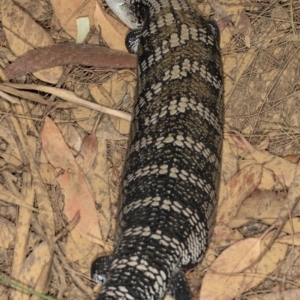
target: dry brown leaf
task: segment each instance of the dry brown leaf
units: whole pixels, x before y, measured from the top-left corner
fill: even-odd
[[[278,190],[282,190],[282,186],[278,180],[276,178],[271,170],[264,168],[263,167],[261,181],[258,187],[257,188],[261,190],[268,191]],[[240,160],[238,161],[239,169],[243,169],[244,167],[257,164],[257,161],[249,155],[244,158],[246,159]]]
[[[287,200],[284,192],[279,193],[272,191],[267,191],[255,190],[242,204],[239,211],[237,215],[228,225],[232,228],[237,228],[248,223],[253,220],[261,220],[265,224],[272,225],[276,219],[277,219],[282,208],[285,204]],[[300,230],[300,222],[297,222],[298,218],[292,218],[293,222],[293,225],[287,223],[282,231],[292,233],[297,232],[296,228]],[[291,217],[300,216],[300,206],[298,205],[291,213]]]
[[[8,249],[8,248],[13,246],[14,238],[15,238],[16,228],[15,224],[5,218],[1,217],[0,218],[0,229],[1,227],[0,236],[0,241],[1,249]],[[0,249],[0,253],[2,252]]]
[[[44,20],[46,15],[49,14],[49,9],[51,9],[51,6],[49,2],[47,1],[42,0],[42,1],[22,0],[15,0],[16,3],[30,13],[35,20],[40,19],[38,20],[42,19]]]
[[[262,167],[259,165],[253,165],[244,168],[238,173],[228,182],[226,186],[228,191],[228,198],[224,199],[218,210],[217,218],[217,222],[227,224],[236,216],[241,205],[244,200],[256,189],[259,184],[261,180],[262,172]]]
[[[248,149],[247,148],[241,140],[238,135],[231,133],[233,134],[230,134],[226,135],[226,137],[229,141],[229,143],[236,146],[236,147],[232,149],[234,150],[236,155],[239,155],[241,151],[245,154],[246,153],[248,153]],[[229,128],[228,130],[230,131],[231,129]]]
[[[300,298],[300,289],[290,289],[288,290],[275,292],[267,293],[260,293],[259,296],[248,296],[247,299],[250,300],[299,300]]]
[[[244,218],[250,220],[256,219],[257,220],[261,220],[265,218],[277,218],[279,214],[280,210],[284,204],[286,200],[286,195],[283,193],[277,193],[273,191],[264,191],[256,190],[244,201],[240,209],[236,218],[240,219]]]
[[[295,233],[290,235],[286,235],[281,237],[276,240],[276,242],[290,245],[299,246],[300,246],[300,233],[298,232],[299,233]]]
[[[266,136],[265,137],[265,138],[259,142],[259,143],[256,147],[257,150],[266,150],[268,147],[270,143],[270,139],[268,135]]]
[[[266,277],[274,271],[282,261],[285,257],[289,246],[278,243],[274,243],[272,246],[263,257],[259,263],[258,263],[255,271],[257,275],[252,274],[253,278],[253,280],[249,286],[248,288],[250,289],[258,285],[266,279]],[[265,237],[263,239],[261,243],[261,253],[265,249],[269,242],[275,232],[276,231],[272,231]]]
[[[289,234],[293,234],[296,232],[300,232],[300,220],[297,216],[296,218],[291,218],[284,226],[282,230],[282,232],[288,233]],[[275,220],[277,217],[276,215],[276,218],[269,218],[271,219],[264,218],[262,221],[262,223],[269,225],[273,225]]]
[[[222,151],[222,160],[221,158],[222,164],[222,174],[226,183],[236,174],[238,170],[237,165],[237,161],[236,157],[231,149],[231,147],[228,140],[225,139],[223,142]]]
[[[22,161],[18,159],[10,154],[5,152],[6,153],[1,153],[1,157],[4,159],[6,164],[11,166],[12,167],[17,168],[22,166]]]
[[[48,184],[52,184],[54,185],[57,183],[56,178],[55,168],[48,163],[47,164],[43,163],[40,163],[39,166],[39,172],[44,183]]]
[[[252,31],[251,28],[251,23],[250,19],[245,12],[245,9],[243,9],[238,12],[236,21],[235,26],[238,30],[240,33],[244,34],[245,38],[245,44],[249,49],[250,47],[250,36]]]
[[[75,126],[71,123],[62,123],[57,125],[59,129],[62,134],[64,140],[68,147],[77,153],[79,152],[82,144],[83,140],[82,132],[80,132],[80,129]]]
[[[127,49],[125,45],[125,39],[128,32],[128,28],[118,21],[103,11],[100,5],[96,2],[95,14],[94,15],[95,24],[96,28],[100,27],[101,29],[101,34],[103,38],[110,48],[127,52]]]
[[[18,56],[20,56],[29,50],[40,47],[54,44],[53,38],[24,11],[11,0],[7,0],[2,2],[1,8],[2,10],[2,23],[5,34],[11,50]],[[61,76],[62,72],[62,67],[56,67],[40,71],[34,73],[35,76],[44,81],[55,84]]]
[[[243,235],[237,230],[234,230],[225,224],[219,223],[218,225],[217,223],[214,227],[212,238],[212,242],[218,243],[220,247],[221,246],[227,246],[232,243],[237,241],[243,239]]]
[[[126,100],[127,102],[125,108],[130,107],[133,101],[135,93],[136,82],[135,77],[131,72],[125,71],[120,71],[114,74],[105,82],[101,86],[93,85],[89,85],[89,89],[91,94],[97,103],[111,108],[122,105]],[[115,128],[122,134],[128,134],[130,129],[130,122],[119,118],[112,117],[111,120]]]
[[[250,266],[252,262],[254,262],[260,254],[261,250],[261,240],[258,238],[249,238],[235,243],[225,250],[221,254],[213,263],[206,273],[203,279],[199,299],[204,300],[231,300],[248,290],[249,286],[253,280],[253,276],[252,274],[255,270],[255,266],[250,268],[242,274],[234,275],[229,274],[225,276],[217,273],[233,273],[238,272],[246,267]]]
[[[129,121],[114,117],[113,118],[112,116],[111,121],[114,127],[120,134],[124,134],[128,135],[130,131],[130,128],[131,122],[129,122]]]
[[[284,159],[292,163],[296,164],[298,163],[300,158],[300,154],[295,154],[293,155],[289,155],[284,157]]]
[[[274,173],[274,176],[279,180],[283,187],[289,187],[292,182],[293,182],[297,165],[290,162],[281,157],[272,154],[266,151],[259,151],[254,148],[241,134],[240,138],[254,159],[264,167],[264,168],[269,170]]]
[[[72,3],[68,0],[51,0],[52,7],[54,11],[57,18],[58,18],[61,25],[67,33],[75,39],[77,38],[77,28],[76,19],[83,17],[88,17],[89,19],[90,26],[94,26],[94,20],[95,0],[72,0]]]
[[[90,170],[95,160],[97,154],[98,146],[98,141],[97,139],[94,131],[92,131],[89,135],[85,137],[82,143],[80,151],[77,157],[76,156],[76,160],[78,164],[81,168],[85,175]]]
[[[35,289],[40,292],[45,292],[38,289],[40,279],[43,280],[44,274],[44,270],[48,268],[48,266],[52,261],[52,256],[50,252],[49,253],[49,248],[47,243],[48,242],[44,241],[37,246],[36,246],[26,259],[22,266],[20,270],[19,279],[23,285],[28,286]],[[22,293],[23,294],[17,294],[21,297],[14,297],[14,300],[23,300],[30,299],[30,294],[26,294]]]
[[[97,214],[93,197],[87,183],[81,170],[72,154],[71,150],[66,145],[59,130],[53,121],[47,117],[42,131],[42,143],[43,149],[50,163],[57,168],[62,168],[64,172],[57,180],[65,197],[65,205],[64,210],[70,222],[74,219],[78,212],[80,215],[80,219],[76,226],[80,233],[97,243],[101,243],[101,237]]]
[[[211,6],[213,7],[215,11],[215,15],[214,15],[216,19],[218,19],[222,18],[226,16],[226,12],[224,8],[221,4],[220,1],[216,0],[212,0],[211,2]]]
[[[99,221],[102,235],[105,241],[112,228],[112,221],[115,219],[112,216],[111,190],[108,182],[109,174],[108,170],[109,170],[107,159],[107,143],[106,139],[120,139],[124,138],[114,128],[108,116],[104,116],[101,121],[97,128],[96,135],[98,139],[98,144],[97,155],[93,164],[91,168],[87,174],[86,174],[92,187],[95,192],[96,202],[101,205],[101,209],[99,217]]]
[[[233,56],[233,55],[226,56],[222,57],[224,72],[229,75],[227,76],[226,76],[224,81],[225,87],[225,91],[226,91],[224,100],[226,104],[230,96],[233,91],[236,84],[240,79],[240,78],[245,71],[251,64],[256,56],[255,54],[256,50],[255,47],[251,47],[246,53],[239,53]],[[226,28],[223,32],[227,31],[227,29]],[[222,38],[221,40],[222,44],[224,41],[222,42]],[[231,32],[228,30],[230,33],[231,36]],[[223,38],[223,33],[222,36]]]
[[[86,262],[92,261],[97,255],[98,245],[92,242],[88,239],[82,235],[80,233],[75,227],[68,235],[67,242],[65,246],[65,251],[66,257],[69,261],[73,262],[77,262],[80,260],[84,258]],[[88,257],[92,255],[93,257],[92,256],[89,261]]]
[[[121,70],[111,76],[100,86],[93,84],[89,85],[90,92],[97,103],[111,107],[118,105],[122,102],[126,95],[128,95],[132,98],[134,98],[135,92],[136,83],[136,79],[132,72],[124,71]]]
[[[40,243],[40,237],[32,233],[30,229],[32,217],[32,212],[26,209],[20,207],[18,217],[16,223],[16,232],[14,236],[14,243],[19,246],[14,248],[14,252],[11,270],[11,277],[18,281],[22,281],[22,278],[20,278],[20,270],[28,254],[28,249],[32,249]],[[34,185],[32,185],[32,175],[29,173],[23,173],[21,194],[24,198],[24,203],[33,207],[36,194],[34,189]],[[19,290],[12,290],[10,295],[11,299],[17,299],[22,297],[19,295],[23,293]],[[50,245],[51,248],[51,242]]]
[[[78,124],[84,131],[89,132],[93,129],[95,122],[95,121],[99,114],[99,112],[80,106],[75,107],[77,108],[72,109],[72,118],[76,120]]]
[[[222,202],[226,199],[228,198],[228,191],[226,187],[226,184],[221,172],[220,184],[219,191],[218,202],[218,206],[221,206]]]
[[[25,202],[23,201],[25,200],[16,196],[5,188],[4,186],[0,184],[0,200],[1,200],[7,203],[17,205],[33,211],[37,211],[35,212],[39,211]]]

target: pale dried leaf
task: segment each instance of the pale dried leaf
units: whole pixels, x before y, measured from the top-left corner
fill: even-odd
[[[11,164],[13,166],[17,168],[21,166],[23,164],[21,156],[13,134],[12,133],[10,128],[5,119],[4,118],[0,124],[0,137],[4,140],[6,141],[7,145],[6,149],[4,153],[1,153],[1,155],[7,164]]]
[[[220,247],[221,246],[227,246],[232,243],[237,241],[243,239],[243,235],[237,230],[234,230],[225,224],[219,223],[214,226],[212,238],[212,242],[218,243]]]
[[[282,232],[288,233],[289,234],[293,234],[296,232],[300,232],[300,220],[297,216],[296,218],[291,218],[284,226],[282,230]],[[268,219],[269,218],[264,218],[262,221],[262,223],[269,225],[275,224],[274,223],[275,219],[277,219],[277,215],[276,218],[272,218]]]
[[[298,232],[299,233],[295,233],[290,235],[286,235],[281,237],[276,240],[276,242],[290,245],[299,246],[300,246],[300,233]]]
[[[11,50],[18,56],[20,56],[29,50],[35,48],[54,44],[52,37],[39,25],[23,10],[11,0],[2,1],[1,9],[2,7],[2,23],[5,34]],[[62,72],[62,67],[59,66],[45,70],[39,71],[34,73],[35,76],[44,81],[55,84],[61,76]]]
[[[0,184],[0,200],[1,200],[7,203],[17,205],[25,208],[30,210],[38,212],[38,210],[31,206],[26,203],[23,199],[16,196],[5,188],[4,186]]]
[[[286,160],[291,162],[292,163],[296,164],[298,163],[300,158],[300,154],[292,154],[294,155],[289,155],[283,158]]]
[[[241,33],[245,35],[245,43],[248,48],[250,48],[250,36],[252,31],[251,28],[251,23],[250,19],[246,13],[245,14],[245,9],[242,9],[238,12],[236,21],[235,26],[238,30]]]
[[[127,139],[127,138],[114,128],[114,127],[111,121],[111,117],[105,116],[104,116],[97,128],[96,132],[96,136],[101,139],[121,140]]]
[[[95,122],[95,121],[99,114],[99,112],[80,106],[75,107],[77,108],[72,109],[72,117],[76,120],[78,124],[84,131],[89,132],[93,129]]]
[[[263,167],[261,181],[258,187],[257,188],[261,190],[269,191],[278,190],[282,190],[282,186],[281,184],[276,178],[271,170],[264,168]],[[246,167],[246,166],[255,165],[257,164],[257,161],[250,155],[246,155],[244,160],[239,160],[238,166],[239,164],[239,169],[242,169]]]
[[[13,246],[14,244],[15,235],[16,231],[16,227],[15,224],[3,217],[0,217],[0,229],[1,227],[0,234],[0,247],[6,249]]]
[[[231,149],[231,147],[228,140],[225,139],[223,142],[222,151],[222,160],[221,158],[222,164],[222,174],[226,183],[236,174],[238,170],[237,165],[237,161],[236,157]]]
[[[104,12],[100,5],[96,2],[95,14],[94,15],[95,24],[96,28],[100,27],[101,29],[101,34],[103,38],[110,48],[123,51],[127,51],[127,49],[125,45],[125,39],[128,32],[128,28],[118,21]]]
[[[26,259],[22,266],[20,270],[19,279],[23,285],[30,287],[35,288],[40,292],[44,292],[37,289],[38,282],[43,276],[44,269],[48,269],[48,265],[52,263],[52,256],[49,250],[48,243],[44,241],[37,246],[36,246]],[[14,297],[15,300],[21,299],[20,300],[30,299],[30,294],[25,294],[21,293],[20,298]]]
[[[76,22],[77,26],[77,34],[76,43],[79,44],[83,43],[88,34],[90,30],[89,18],[87,17],[79,17],[81,18],[77,18]]]
[[[248,296],[247,299],[250,300],[299,300],[300,298],[300,289],[290,289],[288,290],[275,292],[267,293],[260,293],[259,296],[254,295],[252,296]]]
[[[89,89],[91,94],[97,103],[110,107],[112,107],[115,105],[119,105],[124,99],[128,95],[133,98],[134,93],[135,95],[136,79],[132,72],[124,71],[119,71],[113,75],[100,86],[93,84],[89,84]]]
[[[255,273],[256,271],[257,276],[251,275],[253,276],[253,280],[249,286],[249,290],[250,289],[258,285],[265,280],[267,276],[270,276],[268,275],[274,272],[274,271],[282,261],[285,257],[289,246],[278,243],[274,243],[272,246],[257,265],[256,268]],[[271,231],[265,238],[264,237],[261,243],[261,251],[263,251],[270,241],[274,232],[275,231]]]
[[[211,6],[214,8],[215,12],[214,11],[215,15],[215,18],[218,19],[225,17],[227,13],[226,12],[224,8],[221,4],[220,1],[216,0],[212,0],[211,2]]]
[[[262,172],[262,167],[259,165],[253,165],[244,168],[238,173],[228,182],[226,186],[228,191],[228,198],[223,200],[221,205],[218,210],[217,218],[217,222],[228,224],[236,215],[243,201],[256,189],[259,184],[261,180]]]
[[[130,128],[131,122],[130,122],[126,120],[114,117],[111,117],[111,121],[114,127],[120,134],[124,134],[128,135],[130,131]]]
[[[111,193],[109,184],[107,179],[109,178],[107,156],[107,145],[106,138],[112,138],[119,137],[120,140],[120,134],[115,130],[110,121],[109,117],[105,116],[101,121],[97,128],[96,134],[98,141],[97,155],[94,162],[89,171],[86,175],[87,176],[92,187],[95,192],[96,203],[101,204],[101,210],[99,216],[99,220],[102,236],[105,241],[112,227],[112,222],[114,219],[112,215]]]
[[[279,180],[283,187],[289,187],[292,182],[293,182],[297,165],[290,162],[278,156],[276,156],[266,151],[259,151],[254,148],[242,135],[240,137],[245,146],[251,154],[254,159],[259,163],[263,165],[264,168],[269,170],[273,172],[277,179]]]
[[[67,123],[65,124],[58,124],[58,127],[62,134],[65,141],[69,148],[73,150],[77,153],[80,151],[83,140],[83,138],[80,133],[79,129],[72,124],[71,123]]]
[[[265,218],[277,218],[279,214],[280,210],[284,204],[286,200],[286,195],[283,193],[277,193],[273,191],[267,191],[255,190],[243,203],[236,217],[238,219],[242,219],[242,218],[250,220],[256,219],[257,220],[261,220]]]
[[[236,61],[236,55],[230,54],[232,55],[229,55],[222,57],[223,67],[225,74],[229,74],[235,72],[237,62]],[[226,95],[224,101],[225,101],[225,105],[228,100],[228,94],[229,96],[231,91],[232,92],[235,86],[235,82],[233,80],[231,76],[225,76],[224,81],[224,90],[226,91]]]
[[[68,235],[67,242],[65,248],[65,253],[68,260],[72,262],[76,262],[84,258],[85,258],[85,261],[88,261],[87,258],[90,255],[94,248],[98,248],[98,245],[92,242],[84,236],[80,234],[80,233],[75,227]],[[92,260],[97,254],[98,253],[94,253],[94,257],[90,259]]]
[[[125,102],[127,107],[132,105],[135,93],[135,89],[136,85],[135,76],[131,72],[125,71],[119,71],[118,73],[114,74],[105,82],[101,86],[93,85],[89,85],[89,89],[91,94],[97,103],[109,107],[121,106]],[[117,130],[122,134],[128,134],[130,129],[130,121],[119,119],[121,118],[112,117],[111,120],[116,130]]]
[[[265,136],[265,138],[261,141],[260,142],[256,147],[256,149],[261,151],[262,150],[266,150],[269,146],[270,140],[269,136]]]
[[[224,200],[228,198],[228,192],[224,178],[222,175],[222,171],[221,173],[220,182],[219,192],[218,201],[218,206],[221,206]]]
[[[108,80],[100,86],[94,84],[90,84],[89,86],[89,90],[92,97],[95,99],[96,103],[98,103],[107,107],[113,107],[114,103],[114,102],[109,93],[109,91],[106,91],[106,87],[111,86],[111,84],[110,80]]]
[[[1,156],[3,160],[4,160],[6,164],[10,165],[12,167],[17,168],[22,166],[22,161],[18,159],[12,155],[8,153],[2,153]],[[5,151],[8,152],[10,151]]]
[[[49,184],[53,184],[54,186],[57,182],[56,179],[56,175],[55,168],[48,163],[49,164],[41,163],[39,165],[39,172],[44,183]]]
[[[214,262],[208,270],[203,279],[199,299],[204,300],[231,300],[248,290],[250,285],[253,280],[253,276],[252,274],[255,270],[255,265],[242,274],[232,275],[230,273],[238,272],[246,267],[250,266],[257,258],[260,254],[261,250],[261,240],[257,238],[249,238],[235,243],[225,250],[221,254]],[[217,273],[228,273],[228,275],[222,275]]]
[[[58,18],[61,25],[67,33],[75,39],[76,39],[77,35],[77,27],[76,20],[81,17],[88,17],[89,19],[90,26],[94,26],[94,20],[95,0],[88,0],[90,1],[82,0],[73,0],[71,5],[69,0],[51,0],[52,7],[54,11],[57,18]]]
[[[224,62],[223,66],[226,74],[228,74],[229,75],[225,77],[225,91],[227,91],[225,94],[225,100],[224,98],[225,104],[226,104],[236,84],[240,79],[240,78],[245,71],[251,64],[256,56],[256,48],[252,47],[245,53],[239,53],[235,55],[230,55],[229,57],[225,56],[222,60]],[[224,32],[226,31],[225,29]]]
[[[227,136],[227,138],[230,142],[231,144],[236,145],[236,149],[235,154],[238,155],[240,151],[240,150],[245,153],[247,153],[249,152],[247,148],[243,142],[239,137],[239,136],[235,134],[231,134]],[[233,149],[235,149],[234,147]],[[230,128],[229,129],[230,131]]]
[[[80,219],[76,226],[80,233],[97,243],[101,243],[100,228],[99,229],[98,219],[92,192],[89,188],[88,182],[85,181],[84,175],[73,156],[71,151],[67,146],[59,130],[52,120],[46,117],[42,133],[42,143],[43,149],[50,163],[57,168],[62,168],[64,172],[57,180],[61,187],[65,198],[65,205],[64,210],[70,222],[74,219],[78,212],[80,215]]]
[[[98,141],[97,139],[94,131],[92,131],[89,135],[85,137],[82,143],[80,151],[76,159],[77,162],[80,167],[85,174],[90,170],[93,164],[98,153],[97,151],[98,149]]]

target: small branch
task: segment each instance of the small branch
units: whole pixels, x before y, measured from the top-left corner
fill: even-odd
[[[127,68],[136,68],[137,64],[137,59],[136,55],[91,44],[58,44],[45,47],[34,49],[27,52],[5,68],[4,71],[9,80],[18,77],[34,72],[52,67],[72,64],[76,64],[106,68],[114,68],[118,69]]]

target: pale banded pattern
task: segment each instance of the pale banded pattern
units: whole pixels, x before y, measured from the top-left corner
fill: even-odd
[[[218,43],[219,39],[218,31],[211,22],[207,22],[190,7],[186,0],[130,0],[122,5],[122,0],[108,0],[109,5],[126,24],[139,29],[137,96],[133,114],[134,118],[131,128],[130,145],[125,166],[120,203],[115,249],[107,276],[107,281],[97,299],[120,299],[161,300],[168,290],[175,295],[175,299],[189,299],[189,290],[182,270],[194,265],[202,259],[208,244],[216,211],[216,201],[218,192],[222,135],[223,105],[222,101],[223,87],[221,62]],[[97,259],[92,268],[93,278],[103,278]],[[142,27],[138,26],[140,16],[145,17],[146,21]],[[127,9],[132,6],[133,12]]]

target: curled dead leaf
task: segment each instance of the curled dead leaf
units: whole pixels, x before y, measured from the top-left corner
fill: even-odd
[[[240,274],[231,275],[230,273],[235,273],[251,265],[251,263],[255,261],[260,254],[261,250],[261,240],[257,238],[249,238],[235,243],[221,253],[221,255],[216,259],[208,270],[203,279],[200,294],[200,300],[231,300],[233,299],[247,290],[253,279],[252,273],[255,271],[255,266]],[[227,274],[221,274],[219,273],[229,273]]]
[[[244,168],[238,173],[228,182],[226,186],[228,191],[228,198],[223,200],[218,210],[217,218],[217,222],[222,223],[228,224],[237,214],[240,207],[243,201],[256,189],[259,184],[261,180],[262,174],[262,167],[259,165],[251,165]]]

